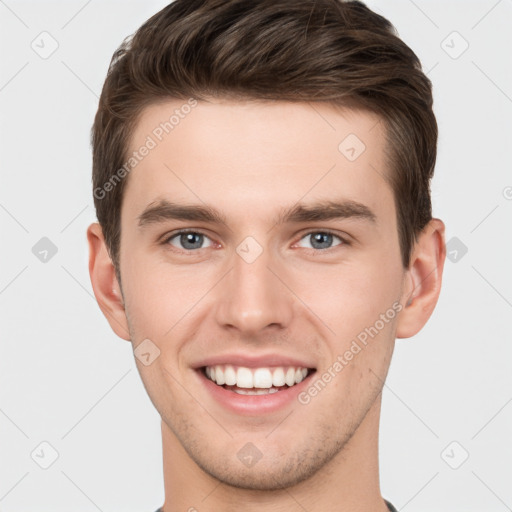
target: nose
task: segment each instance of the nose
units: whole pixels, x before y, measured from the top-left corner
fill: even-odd
[[[239,331],[238,335],[254,336],[260,334],[266,329],[286,329],[290,324],[293,313],[293,295],[284,283],[287,280],[276,261],[272,261],[269,251],[264,251],[253,261],[247,260],[235,252],[233,256],[233,264],[231,270],[219,284],[217,301],[216,320],[221,327]]]

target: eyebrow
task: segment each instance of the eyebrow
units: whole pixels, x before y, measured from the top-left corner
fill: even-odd
[[[274,224],[278,225],[288,223],[298,223],[324,221],[328,220],[352,218],[360,219],[375,223],[377,218],[375,214],[367,205],[351,200],[341,201],[322,201],[309,205],[300,203],[281,211]],[[196,221],[227,226],[226,218],[217,210],[207,205],[174,203],[164,199],[156,203],[150,203],[138,217],[138,227],[164,222],[168,220],[179,220]]]

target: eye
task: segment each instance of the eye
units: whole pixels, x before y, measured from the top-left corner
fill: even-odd
[[[334,246],[345,244],[349,244],[340,237],[330,232],[326,231],[315,231],[307,234],[301,240],[305,240],[310,244],[305,247],[310,248],[317,250],[324,250],[332,248],[333,240],[337,239],[341,242]]]
[[[163,243],[171,245],[179,249],[183,249],[187,251],[191,251],[201,249],[206,247],[210,247],[212,244],[211,240],[205,235],[199,232],[182,230],[166,238]],[[208,242],[206,246],[202,246],[206,240]]]
[[[213,246],[212,240],[207,236],[201,232],[189,230],[180,230],[165,238],[163,242],[164,245],[170,245],[186,252],[190,252]],[[335,234],[328,231],[313,231],[304,235],[298,245],[303,247],[323,251],[341,245],[350,245],[347,241]],[[334,239],[338,239],[339,243],[333,245]],[[306,245],[301,245],[301,241],[305,241]]]

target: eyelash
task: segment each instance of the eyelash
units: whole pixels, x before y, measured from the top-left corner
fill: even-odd
[[[325,249],[303,248],[309,252],[313,252],[316,254],[330,252],[335,249],[342,246],[350,246],[351,242],[340,235],[328,229],[323,229],[321,230],[313,230],[303,233],[300,238],[299,241],[310,235],[319,233],[331,235],[337,238],[342,242],[339,245]],[[194,229],[183,229],[172,233],[164,238],[161,244],[168,247],[170,241],[180,235],[189,233],[200,234],[211,240],[208,235],[200,230]],[[202,249],[187,250],[179,249],[173,247],[172,249],[184,253],[194,254]]]

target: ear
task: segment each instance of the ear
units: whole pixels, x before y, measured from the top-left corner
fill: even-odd
[[[398,318],[396,336],[398,338],[408,338],[418,333],[423,327],[432,314],[440,294],[444,264],[446,253],[444,236],[445,232],[444,223],[438,219],[432,219],[422,231],[419,236],[412,253],[409,268],[406,273],[404,290],[401,301],[404,306]]]
[[[128,326],[121,290],[115,274],[114,266],[108,252],[101,227],[98,223],[92,223],[87,230],[87,236],[89,248],[89,271],[92,285],[96,299],[101,310],[115,333],[121,338],[130,342],[130,336]]]

